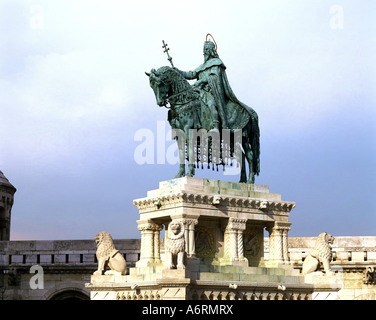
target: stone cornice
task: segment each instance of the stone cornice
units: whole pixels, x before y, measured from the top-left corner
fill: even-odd
[[[213,206],[219,208],[224,206],[231,208],[239,208],[259,210],[263,212],[273,211],[286,212],[290,212],[295,206],[295,202],[266,200],[235,196],[229,196],[217,194],[187,193],[189,192],[179,192],[155,197],[143,198],[134,200],[133,203],[141,211],[147,211],[159,209],[170,208],[171,206],[186,205],[194,205]]]

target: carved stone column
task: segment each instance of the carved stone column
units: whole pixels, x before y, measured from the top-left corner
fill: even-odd
[[[282,231],[283,253],[283,259],[285,264],[287,264],[289,263],[288,250],[288,232],[290,229],[290,227],[284,227]]]
[[[137,267],[143,267],[151,265],[159,264],[161,263],[160,256],[160,231],[162,230],[162,226],[153,222],[149,221],[138,221],[138,228],[141,232],[141,247],[140,260],[136,263]]]
[[[183,222],[185,229],[185,250],[187,254],[188,257],[194,257],[195,255],[195,227],[198,223],[198,219],[195,219],[185,218],[181,220]]]
[[[272,263],[284,264],[288,264],[288,240],[287,233],[290,228],[289,225],[277,223],[279,222],[275,222],[273,226],[266,228],[269,233],[269,262]]]
[[[235,261],[243,262],[247,263],[247,259],[244,257],[244,253],[243,234],[246,227],[246,219],[229,218],[228,223],[225,230],[224,237],[224,255],[223,259],[221,259],[223,263],[231,263]]]
[[[161,225],[156,224],[155,228],[154,229],[154,263],[162,263],[161,259],[160,258],[160,232],[163,228],[163,226]]]

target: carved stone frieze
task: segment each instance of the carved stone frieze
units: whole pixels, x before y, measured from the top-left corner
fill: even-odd
[[[206,227],[201,226],[196,228],[195,233],[196,255],[197,257],[202,258],[213,257],[215,253],[215,246],[214,237],[213,233],[211,229]]]
[[[259,256],[262,244],[257,233],[253,230],[246,230],[244,233],[244,255],[248,258],[254,258],[258,256]]]
[[[272,211],[285,212],[289,213],[295,206],[295,202],[279,201],[267,201],[245,197],[214,195],[195,193],[177,192],[179,193],[174,193],[157,197],[138,199],[133,202],[140,210],[155,209],[155,208],[160,209],[185,203],[197,205],[198,204],[206,206],[216,206],[214,207],[223,206],[233,208],[253,209],[265,211]]]

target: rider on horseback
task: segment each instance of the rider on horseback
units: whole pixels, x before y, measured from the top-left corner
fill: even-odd
[[[179,148],[180,168],[177,177],[185,176],[185,159],[189,160],[189,170],[187,175],[194,176],[194,162],[210,163],[224,166],[232,163],[234,156],[237,163],[241,163],[241,175],[240,182],[254,183],[254,176],[259,174],[260,168],[259,158],[260,153],[258,117],[255,111],[237,99],[230,86],[225,71],[226,67],[218,56],[215,42],[208,41],[204,42],[204,63],[193,71],[184,72],[174,67],[172,59],[168,54],[172,68],[165,66],[156,70],[152,68],[151,73],[146,73],[149,77],[151,87],[154,91],[158,106],[169,106],[168,119],[172,128],[181,130],[185,135],[179,140],[182,144]],[[195,135],[191,136],[192,130],[198,134],[205,132],[213,138],[208,146],[202,142],[209,139],[203,136],[196,139]],[[247,180],[245,168],[245,159],[248,161],[249,175]],[[187,80],[198,79],[191,87]],[[168,53],[167,44],[164,43],[163,49]],[[213,137],[219,137],[218,143],[214,143]],[[217,144],[220,149],[220,154],[216,154]],[[240,131],[240,141],[235,139]],[[206,149],[210,150],[206,158]],[[232,139],[229,135],[234,135]],[[241,155],[239,160],[239,150]]]
[[[206,41],[204,45],[204,63],[193,71],[184,72],[174,68],[178,71],[188,80],[197,79],[199,80],[192,86],[199,91],[201,100],[210,108],[211,114],[212,128],[220,130],[219,119],[221,120],[221,126],[224,130],[228,128],[228,123],[226,111],[225,112],[226,104],[224,98],[225,94],[221,76],[226,67],[219,58],[215,48],[215,44],[210,41]]]
[[[247,110],[254,122],[258,123],[258,117],[255,111],[251,108],[238,100],[231,88],[225,71],[226,67],[218,55],[216,45],[213,41],[205,41],[203,50],[204,56],[204,63],[193,71],[182,71],[174,67],[174,69],[180,72],[187,80],[199,79],[192,85],[199,90],[201,100],[210,108],[211,114],[212,128],[217,129],[242,129],[239,123],[234,122],[228,109],[228,103],[236,104]]]

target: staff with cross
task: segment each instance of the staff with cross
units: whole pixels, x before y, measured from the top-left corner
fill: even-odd
[[[168,51],[170,50],[167,46],[167,44],[163,41],[165,40],[162,40],[163,44],[162,48],[165,49],[164,52],[167,53],[168,59],[170,62],[172,67],[174,67],[172,60],[172,58],[169,54]]]

